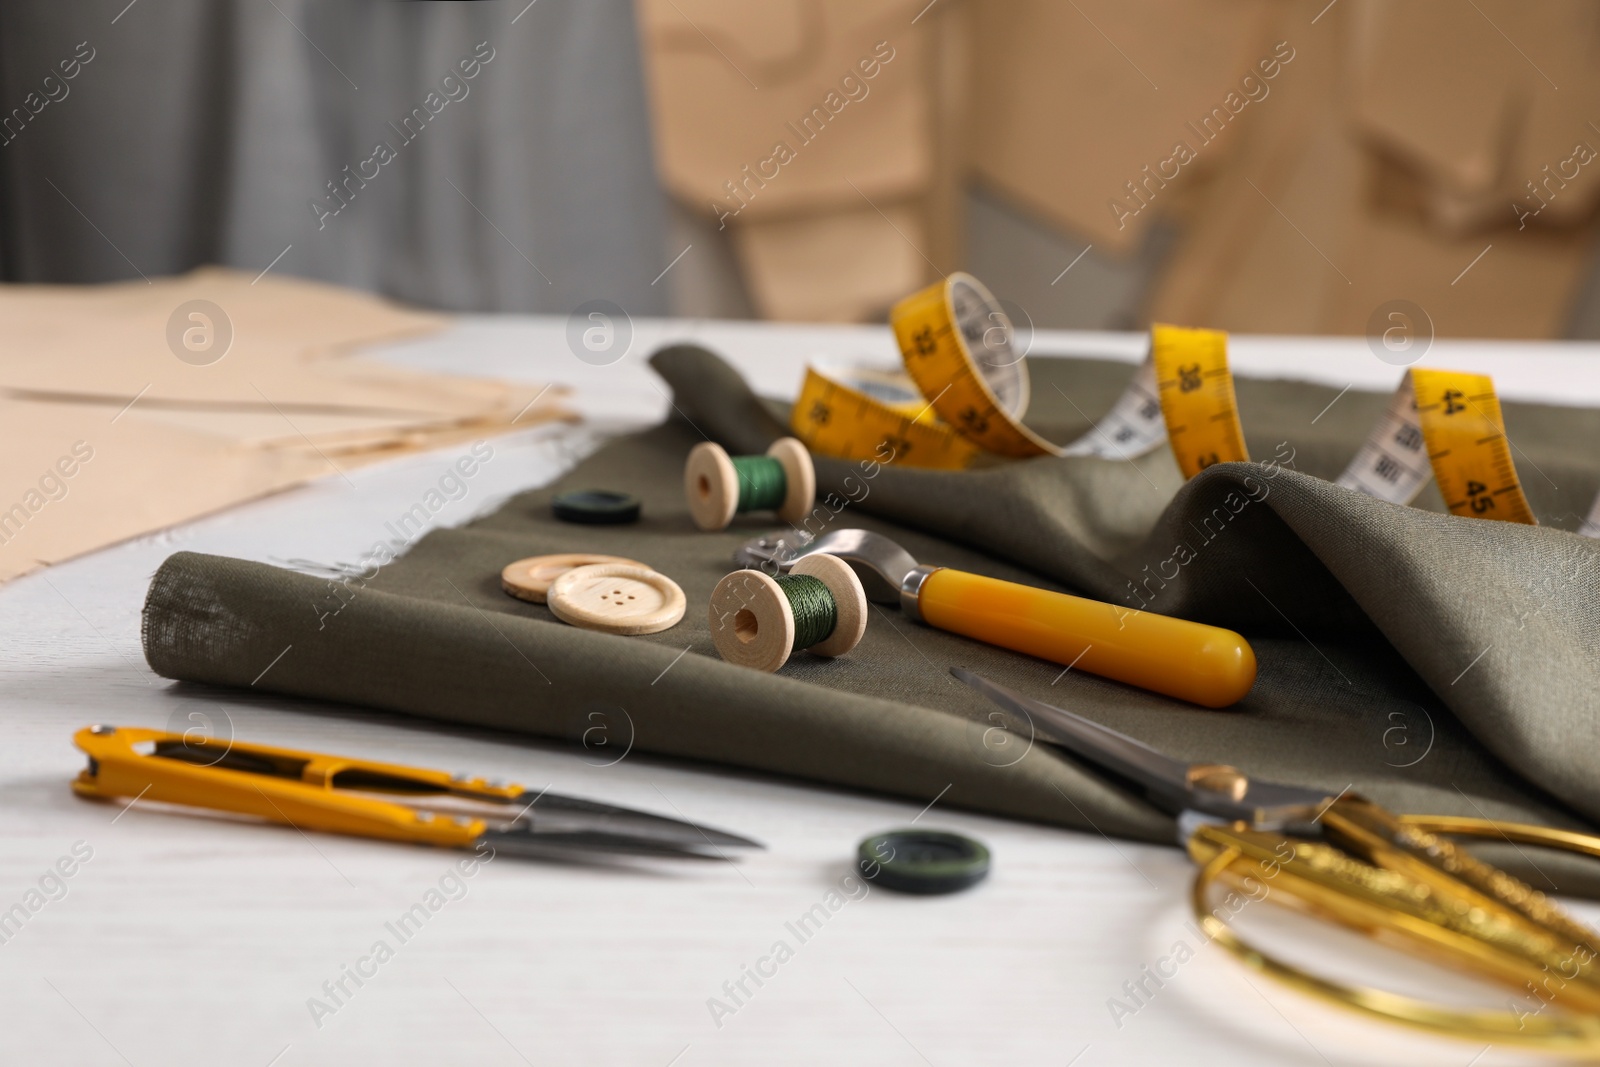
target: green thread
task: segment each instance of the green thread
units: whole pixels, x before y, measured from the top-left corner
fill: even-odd
[[[782,504],[787,493],[787,484],[785,471],[778,460],[769,456],[738,456],[730,457],[738,478],[739,488],[738,512],[775,509]]]
[[[779,575],[776,580],[790,604],[795,623],[794,649],[808,648],[825,640],[831,635],[837,623],[837,608],[835,600],[825,583],[813,575]]]

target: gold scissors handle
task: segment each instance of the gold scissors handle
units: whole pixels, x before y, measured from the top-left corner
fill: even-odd
[[[1459,1037],[1592,1054],[1600,1051],[1600,970],[1595,935],[1542,894],[1510,875],[1474,858],[1440,835],[1444,833],[1509,840],[1600,856],[1600,838],[1534,826],[1452,817],[1396,816],[1361,798],[1348,797],[1335,801],[1322,816],[1326,841],[1309,841],[1245,827],[1202,824],[1189,836],[1188,851],[1200,868],[1191,893],[1192,907],[1206,934],[1248,966],[1313,996],[1392,1021]],[[1456,1010],[1380,990],[1332,982],[1268,955],[1236,934],[1211,902],[1218,883],[1245,890],[1253,900],[1270,897],[1383,942],[1492,978],[1525,992],[1527,1011]]]
[[[1600,1055],[1600,938],[1545,896],[1456,846],[1444,834],[1496,838],[1600,856],[1600,838],[1531,826],[1452,817],[1397,816],[1362,798],[1252,777],[1228,765],[1183,762],[1088,718],[1019,694],[962,668],[951,673],[1005,709],[1038,727],[1047,739],[1139,788],[1149,802],[1177,817],[1181,840],[1200,869],[1191,894],[1195,913],[1207,933],[1247,965],[1317,997],[1378,1017],[1457,1037]],[[1231,931],[1226,920],[1238,907],[1211,908],[1212,889],[1221,882],[1244,890],[1252,900],[1272,898],[1414,954],[1430,957],[1460,971],[1497,980],[1527,999],[1528,1011],[1463,1011],[1381,991],[1328,981],[1269,956]]]

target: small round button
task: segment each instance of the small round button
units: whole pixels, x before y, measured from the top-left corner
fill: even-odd
[[[989,850],[978,841],[957,834],[941,831],[905,829],[878,834],[863,840],[858,848],[858,868],[864,877],[875,885],[902,892],[924,894],[937,894],[955,892],[974,885],[987,875],[990,864]]]
[[[684,617],[686,598],[681,588],[669,578],[642,565],[619,563],[606,563],[578,567],[563,574],[550,586],[547,605],[559,620],[575,626],[620,635],[635,635],[659,632],[677,624]]]
[[[641,511],[640,501],[631,495],[604,490],[582,490],[559,494],[552,499],[551,506],[554,516],[561,521],[582,524],[622,524],[638,521]]]
[[[531,557],[515,561],[504,568],[501,575],[503,591],[514,597],[536,603],[545,603],[552,583],[563,574],[577,567],[607,563],[615,563],[641,567],[645,565],[624,557],[587,553],[565,553]]]

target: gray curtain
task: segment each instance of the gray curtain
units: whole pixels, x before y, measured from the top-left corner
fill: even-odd
[[[171,274],[206,262],[313,277],[450,309],[564,312],[592,299],[612,299],[633,314],[660,314],[669,307],[665,287],[650,284],[667,262],[665,201],[655,180],[636,29],[629,0],[499,0],[477,3],[408,3],[336,0],[7,0],[0,9],[0,271],[6,281],[91,282]]]

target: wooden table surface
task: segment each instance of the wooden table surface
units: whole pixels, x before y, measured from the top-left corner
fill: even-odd
[[[0,701],[8,731],[0,750],[0,792],[6,824],[0,856],[0,1063],[112,1065],[499,1064],[940,1064],[1420,1064],[1450,1067],[1534,1061],[1510,1051],[1411,1035],[1328,1010],[1248,974],[1186,925],[1190,865],[1177,849],[1140,845],[911,804],[631,754],[625,757],[263,695],[173,686],[150,672],[139,649],[139,610],[150,573],[180,548],[266,561],[354,561],[462,450],[452,450],[338,476],[38,573],[0,588]],[[499,859],[461,875],[453,854],[74,798],[67,785],[83,762],[69,740],[79,726],[98,722],[224,731],[242,739],[499,776],[727,827],[765,840],[770,850],[740,862],[600,868]],[[667,398],[642,360],[663,339],[695,339],[726,352],[770,395],[794,394],[804,357],[816,353],[892,361],[892,340],[884,329],[641,321],[622,360],[596,367],[573,358],[562,318],[467,317],[439,336],[383,350],[404,364],[574,383],[589,421],[573,430],[538,429],[496,441],[494,458],[435,522],[459,524],[515,491],[546,482],[606,435],[650,424],[667,412]],[[992,876],[973,891],[925,900],[865,888],[850,875],[854,845],[871,832],[912,822],[981,837],[995,856]],[[1600,405],[1600,347],[1579,345],[1439,345],[1427,363],[1493,371],[1504,396]],[[1402,372],[1375,359],[1363,341],[1235,339],[1238,371],[1388,389]],[[1421,989],[1426,976],[1341,935],[1308,933],[1261,908],[1240,919],[1334,973],[1384,973],[1401,988]],[[1033,350],[1139,358],[1139,336],[1039,333]],[[390,926],[415,903],[438,904],[403,940]],[[820,903],[827,918],[798,938],[790,926]]]

